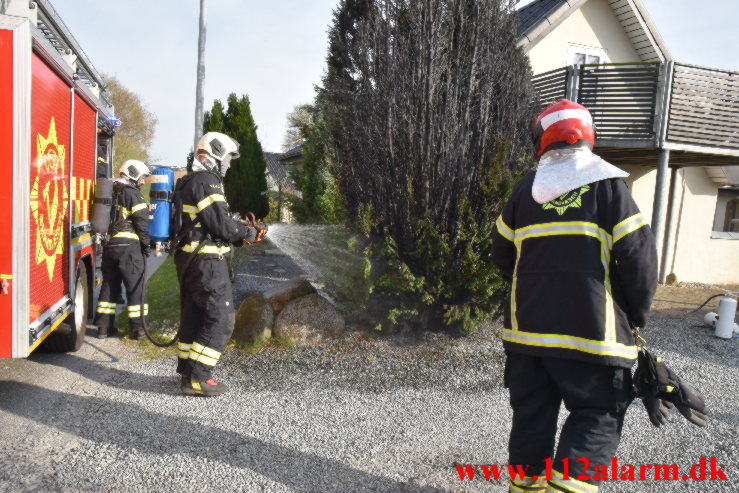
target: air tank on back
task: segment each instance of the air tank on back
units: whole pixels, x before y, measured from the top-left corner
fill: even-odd
[[[152,206],[152,216],[148,228],[148,233],[155,247],[154,251],[154,255],[161,256],[162,244],[168,240],[170,235],[170,222],[174,184],[174,172],[169,168],[160,167],[154,170],[150,177],[151,188],[150,191],[150,199]]]

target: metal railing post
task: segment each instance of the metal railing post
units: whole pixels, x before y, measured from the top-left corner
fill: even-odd
[[[566,92],[566,98],[571,101],[577,102],[579,90],[580,70],[580,66],[576,65],[571,65],[567,67]]]

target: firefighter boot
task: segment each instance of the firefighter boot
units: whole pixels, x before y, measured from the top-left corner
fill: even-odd
[[[145,337],[144,331],[141,329],[135,329],[137,330],[132,330],[129,337],[134,340],[143,340]]]
[[[206,380],[197,380],[192,378],[188,379],[183,375],[181,382],[181,390],[184,395],[200,395],[205,397],[216,396],[220,395],[226,392],[227,388],[224,384],[218,382],[213,378]]]
[[[99,339],[104,339],[110,336],[114,336],[118,334],[118,329],[115,325],[111,327],[103,326],[102,325],[97,327],[98,332],[97,337]]]

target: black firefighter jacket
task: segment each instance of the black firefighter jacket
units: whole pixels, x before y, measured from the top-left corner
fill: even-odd
[[[206,171],[200,171],[181,178],[182,182],[180,191],[182,203],[182,228],[189,228],[188,224],[194,221],[194,226],[187,238],[180,242],[179,248],[185,252],[191,253],[197,250],[200,257],[208,258],[221,257],[232,250],[230,244],[237,244],[245,238],[247,231],[244,225],[232,218],[224,193],[222,181],[216,174]],[[200,242],[204,242],[199,250]]]
[[[512,281],[510,304],[505,307],[503,342],[507,350],[538,356],[561,357],[614,366],[631,367],[637,356],[631,325],[644,327],[657,283],[657,259],[653,233],[634,202],[622,179],[609,179],[585,185],[544,204],[537,203],[531,196],[535,171],[518,181],[496,224],[492,250],[494,262]]]
[[[115,183],[114,188],[115,200],[112,213],[114,218],[110,228],[108,246],[119,246],[140,243],[142,251],[148,250],[150,243],[150,239],[147,231],[149,219],[149,208],[139,189],[131,184]]]

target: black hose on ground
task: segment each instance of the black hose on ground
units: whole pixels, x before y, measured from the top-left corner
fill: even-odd
[[[689,314],[695,313],[701,309],[705,306],[712,300],[718,297],[731,296],[736,296],[735,294],[731,293],[719,293],[721,294],[717,294],[710,297],[702,304],[697,308],[693,310],[686,312]]]
[[[142,294],[140,302],[141,306],[141,317],[142,327],[146,336],[152,344],[158,347],[164,348],[172,346],[178,341],[180,333],[180,325],[173,339],[165,343],[160,342],[154,339],[149,330],[147,322],[147,317],[145,308],[146,304],[145,303],[148,283],[147,276],[147,257],[144,257],[144,264],[143,281]]]

